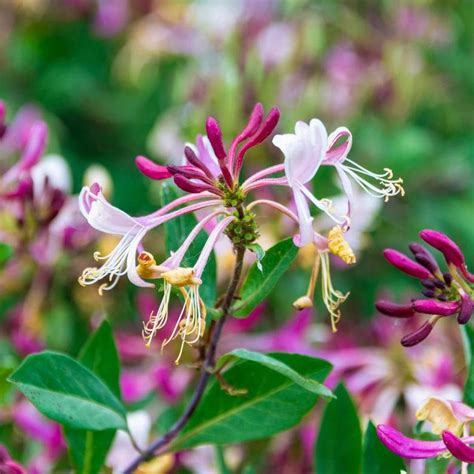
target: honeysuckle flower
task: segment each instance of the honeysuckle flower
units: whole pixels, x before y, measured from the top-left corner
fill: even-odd
[[[103,283],[99,288],[99,292],[113,288],[118,282],[120,277],[127,274],[131,282],[138,286],[147,287],[154,287],[151,283],[147,282],[140,278],[136,270],[136,255],[138,246],[148,231],[174,217],[206,207],[214,205],[218,201],[212,201],[191,205],[186,208],[165,214],[159,211],[170,210],[183,203],[196,199],[196,197],[185,197],[180,200],[176,200],[171,206],[167,206],[161,210],[148,216],[134,218],[109,203],[106,199],[98,185],[94,185],[90,187],[85,186],[82,190],[79,197],[79,206],[82,213],[90,225],[99,231],[110,234],[122,236],[120,242],[109,255],[102,256],[98,253],[93,254],[96,260],[105,260],[104,264],[98,268],[93,267],[85,269],[79,281],[83,285],[93,284],[107,277],[110,283]]]
[[[31,180],[30,173],[32,169],[38,162],[45,148],[48,130],[46,125],[41,119],[37,111],[32,108],[25,108],[19,111],[16,117],[10,125],[5,123],[6,105],[0,100],[0,168],[2,172],[0,179],[0,198],[9,200],[23,197],[31,194]],[[8,161],[18,156],[17,162],[12,163]]]
[[[311,241],[311,224],[312,220],[306,199],[310,201],[333,218],[336,224],[342,225],[345,229],[350,226],[350,220],[353,204],[353,192],[351,179],[357,183],[364,191],[373,196],[387,200],[389,197],[404,193],[401,179],[392,180],[393,172],[387,168],[383,174],[373,173],[347,157],[352,145],[352,136],[349,130],[341,126],[328,136],[326,129],[322,122],[317,119],[312,119],[309,124],[298,122],[295,126],[295,134],[276,135],[272,141],[285,154],[285,172],[289,185],[293,191],[300,222],[301,244],[305,245]],[[339,219],[332,211],[332,203],[327,200],[318,200],[305,186],[314,176],[321,165],[334,166],[340,178],[342,187],[347,197],[348,207],[346,215]],[[378,183],[379,187],[373,183]]]
[[[434,230],[424,230],[420,232],[421,238],[430,245],[443,253],[448,265],[449,272],[442,272],[435,258],[426,248],[417,243],[412,243],[409,247],[416,261],[393,249],[385,249],[384,254],[387,261],[403,272],[415,278],[419,279],[423,287],[422,294],[428,299],[413,299],[410,303],[398,304],[384,300],[379,300],[376,304],[377,309],[382,313],[388,316],[398,318],[411,318],[418,314],[425,314],[430,316],[419,328],[405,336],[401,341],[402,345],[407,346],[415,345],[427,338],[440,318],[457,315],[458,324],[466,324],[471,318],[474,308],[474,290],[472,286],[474,279],[472,274],[468,271],[463,254],[459,247],[446,235]]]
[[[0,472],[6,474],[26,474],[26,470],[18,463],[13,460],[10,456],[7,449],[2,445],[0,445]]]
[[[417,418],[420,422],[430,422],[434,434],[442,436],[442,441],[422,441],[405,437],[402,433],[387,425],[379,425],[376,430],[381,441],[392,451],[402,457],[410,459],[427,459],[441,455],[445,456],[450,454],[464,463],[474,463],[474,449],[468,445],[474,444],[474,436],[470,435],[470,425],[474,420],[474,409],[460,402],[450,401],[435,397],[430,397],[420,406],[416,414]],[[467,465],[463,464],[462,473],[467,472]]]

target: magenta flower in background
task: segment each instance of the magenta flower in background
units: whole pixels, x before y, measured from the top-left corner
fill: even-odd
[[[426,299],[413,299],[410,303],[398,304],[384,300],[379,300],[376,304],[377,309],[382,313],[388,316],[398,318],[411,318],[418,314],[430,315],[429,319],[414,331],[402,338],[401,344],[408,347],[415,345],[427,338],[440,318],[457,315],[458,324],[467,324],[471,318],[474,309],[473,292],[474,275],[468,271],[463,253],[456,243],[443,233],[433,230],[422,230],[419,235],[425,242],[442,253],[448,266],[448,272],[442,272],[435,258],[426,248],[417,243],[410,244],[410,249],[416,261],[393,249],[385,249],[384,254],[385,258],[394,266],[405,273],[415,278],[419,279],[424,288],[421,292]]]
[[[389,425],[381,425],[377,426],[377,434],[384,445],[396,454],[406,459],[428,459],[449,454],[463,463],[462,472],[467,474],[467,463],[474,463],[474,448],[469,446],[474,444],[474,437],[470,433],[470,425],[474,420],[474,409],[460,402],[445,400],[434,396],[424,401],[416,413],[417,419],[421,422],[430,422],[432,434],[441,435],[442,441],[426,441],[409,438]]]
[[[0,445],[0,473],[5,474],[26,474],[26,470],[19,464],[12,460],[6,448],[2,445]]]

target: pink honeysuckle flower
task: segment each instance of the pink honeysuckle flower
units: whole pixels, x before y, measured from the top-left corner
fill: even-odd
[[[18,463],[13,460],[10,456],[7,449],[2,445],[0,445],[0,473],[5,474],[26,474],[26,470]]]
[[[401,253],[393,249],[385,249],[384,255],[388,262],[405,273],[420,280],[423,287],[422,294],[428,299],[414,299],[408,304],[398,304],[384,300],[377,301],[376,306],[379,311],[388,316],[398,318],[411,318],[418,314],[430,315],[428,319],[417,329],[402,338],[401,343],[405,346],[413,346],[426,339],[441,318],[457,315],[458,324],[467,324],[471,318],[474,310],[473,288],[474,276],[468,271],[462,251],[449,237],[440,232],[432,230],[424,230],[420,232],[421,238],[430,245],[443,253],[448,264],[449,272],[442,272],[435,258],[426,248],[417,243],[412,243],[409,247],[415,259],[413,260]]]
[[[346,229],[350,224],[350,218],[353,205],[353,191],[350,177],[367,193],[375,197],[388,199],[389,197],[404,193],[401,179],[392,180],[393,173],[386,169],[384,174],[377,174],[369,171],[347,157],[352,145],[352,135],[346,127],[340,127],[333,132],[328,137],[326,129],[319,119],[314,119],[308,124],[298,121],[295,127],[295,134],[277,135],[273,138],[273,143],[282,150],[285,156],[285,171],[288,183],[293,190],[300,220],[301,238],[301,245],[311,242],[311,217],[306,199],[310,201],[333,218],[336,224],[343,225]],[[304,185],[312,179],[321,165],[335,166],[348,201],[348,208],[347,213],[342,220],[331,212],[332,202],[318,200]],[[380,184],[380,188],[370,182],[369,178]]]
[[[106,260],[100,268],[86,268],[79,280],[82,285],[93,284],[104,278],[109,278],[110,284],[105,283],[100,286],[99,291],[109,290],[115,286],[121,276],[127,274],[131,282],[138,286],[147,287],[153,287],[154,285],[141,279],[136,270],[136,255],[139,244],[149,230],[179,215],[217,204],[216,200],[189,206],[183,210],[178,210],[165,215],[159,211],[148,216],[134,218],[109,203],[98,186],[94,186],[82,188],[79,198],[79,206],[82,213],[92,227],[102,232],[114,235],[121,235],[122,239],[112,252],[104,258],[97,253],[93,256],[98,260]],[[202,197],[199,195],[193,199],[186,197],[174,202],[174,206]],[[162,211],[172,209],[173,205],[162,209]]]
[[[185,343],[194,344],[204,330],[203,313],[206,309],[199,296],[200,277],[210,255],[221,235],[225,235],[234,246],[244,247],[256,241],[258,234],[256,216],[252,210],[258,205],[266,205],[286,216],[299,225],[300,233],[294,236],[295,243],[300,246],[310,242],[317,250],[307,294],[295,302],[295,307],[301,309],[312,306],[314,287],[321,267],[323,300],[331,315],[333,331],[340,316],[338,307],[348,297],[333,288],[330,275],[329,252],[348,264],[355,263],[355,255],[342,235],[347,229],[348,219],[333,217],[345,227],[338,225],[329,230],[327,237],[313,231],[307,199],[332,216],[325,202],[317,200],[305,186],[312,178],[325,159],[339,153],[340,147],[328,146],[326,129],[316,118],[308,124],[299,121],[295,128],[296,134],[276,136],[273,142],[285,152],[285,163],[257,171],[241,183],[240,177],[245,157],[250,149],[260,144],[273,133],[279,119],[279,110],[273,107],[265,117],[263,106],[257,102],[246,125],[226,148],[217,119],[209,117],[206,122],[206,136],[198,136],[196,146],[186,145],[184,149],[184,165],[162,166],[142,156],[136,157],[136,165],[143,174],[157,180],[173,179],[176,185],[188,194],[175,200],[150,215],[139,217],[132,217],[108,203],[98,185],[84,188],[80,196],[80,208],[89,223],[99,231],[123,236],[116,248],[106,257],[95,256],[106,261],[100,268],[87,268],[80,279],[81,284],[91,284],[108,277],[110,283],[100,285],[99,291],[113,288],[120,277],[126,274],[133,283],[139,286],[155,286],[145,280],[164,279],[164,295],[156,314],[152,313],[144,328],[143,335],[147,346],[167,321],[171,287],[176,287],[183,296],[185,303],[170,337],[163,340],[163,346],[179,336],[182,342],[178,362]],[[143,238],[148,231],[175,217],[200,210],[199,221],[181,246],[158,266],[150,253],[141,252],[136,266],[137,252]],[[288,186],[293,190],[298,214],[273,199],[258,199],[247,204],[246,199],[249,192],[274,185]],[[184,255],[201,230],[210,231],[209,237],[194,268],[180,268]],[[286,170],[286,176],[271,176]]]
[[[12,413],[15,425],[29,437],[41,443],[43,450],[40,457],[50,465],[60,457],[64,451],[66,447],[62,434],[60,425],[47,419],[40,414],[28,400],[22,400],[14,405]]]
[[[391,418],[397,404],[402,400],[407,404],[409,414],[414,413],[422,401],[431,395],[453,399],[462,396],[461,381],[451,349],[460,343],[458,333],[448,334],[441,332],[434,334],[432,339],[426,344],[404,349],[399,344],[400,332],[404,330],[395,319],[375,319],[368,328],[365,324],[362,328],[351,326],[347,332],[344,326],[339,336],[329,338],[317,352],[318,356],[326,359],[333,364],[333,369],[328,379],[329,386],[334,386],[342,380],[358,402],[360,412],[370,417],[377,423],[387,423]]]
[[[121,32],[128,20],[129,16],[129,0],[97,0],[97,12],[94,21],[94,28],[99,35],[109,37],[113,36]]]
[[[442,436],[442,441],[422,441],[405,437],[402,433],[387,425],[379,425],[376,432],[384,445],[392,451],[402,457],[410,459],[428,459],[449,453],[464,463],[474,463],[474,449],[468,445],[474,444],[474,436],[470,436],[469,424],[474,420],[474,409],[460,402],[449,401],[434,397],[430,397],[419,408],[416,415],[418,420],[422,422],[427,421],[431,423],[433,433]],[[466,472],[467,465],[463,465],[463,472]]]

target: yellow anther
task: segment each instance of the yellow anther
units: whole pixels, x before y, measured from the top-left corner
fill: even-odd
[[[347,264],[354,264],[356,261],[356,257],[353,251],[343,236],[343,230],[339,225],[334,227],[329,231],[328,238],[328,247],[330,252],[335,255],[339,257]]]
[[[304,309],[313,307],[313,302],[311,298],[305,295],[300,297],[293,302],[293,307],[299,311],[303,310]]]
[[[164,271],[167,271],[167,268],[157,265],[155,260],[152,254],[148,252],[144,251],[139,254],[138,259],[138,265],[136,266],[136,270],[138,274],[141,278],[148,279],[156,279],[161,278]]]
[[[191,268],[178,268],[176,269],[167,271],[162,274],[163,279],[173,286],[178,287],[190,286],[195,285],[199,285],[203,282],[194,276],[194,270]]]

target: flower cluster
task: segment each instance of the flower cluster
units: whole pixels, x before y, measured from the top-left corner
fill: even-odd
[[[413,346],[424,340],[431,332],[438,321],[443,317],[457,315],[458,324],[466,324],[471,318],[474,308],[474,292],[472,284],[474,283],[474,275],[468,271],[463,253],[456,243],[443,233],[433,230],[424,230],[420,232],[420,237],[428,244],[442,253],[448,266],[448,271],[443,272],[431,252],[418,243],[412,243],[409,247],[416,261],[393,249],[386,249],[383,254],[389,262],[403,272],[420,280],[423,287],[422,293],[425,298],[421,299],[414,299],[408,304],[398,304],[385,300],[381,300],[376,303],[377,310],[388,316],[398,318],[413,318],[417,313],[430,316],[419,328],[402,338],[401,343],[405,346]]]
[[[127,274],[131,282],[141,287],[153,287],[151,280],[163,280],[164,295],[158,310],[152,313],[143,330],[143,337],[148,347],[158,331],[167,323],[169,304],[173,287],[182,295],[184,302],[170,337],[163,342],[163,346],[175,338],[182,341],[177,363],[186,344],[193,345],[204,334],[206,310],[199,293],[203,271],[218,240],[224,235],[231,241],[234,249],[245,248],[254,243],[259,235],[254,208],[262,205],[269,206],[292,220],[300,229],[294,237],[295,244],[301,247],[310,244],[316,248],[313,270],[307,294],[296,301],[294,306],[300,309],[311,306],[316,282],[321,267],[323,300],[330,313],[334,330],[339,317],[339,306],[348,296],[334,289],[331,281],[329,254],[335,254],[347,264],[355,264],[355,255],[343,235],[349,230],[354,204],[351,180],[373,196],[386,198],[403,192],[400,179],[392,180],[390,171],[380,174],[373,173],[347,158],[352,142],[351,133],[345,128],[336,129],[329,137],[323,124],[315,118],[309,124],[297,122],[294,134],[275,135],[272,142],[284,152],[284,162],[261,170],[244,180],[240,179],[243,163],[248,151],[266,140],[273,132],[278,123],[280,112],[274,107],[265,117],[263,105],[256,104],[245,127],[233,140],[228,148],[224,145],[220,126],[212,116],[208,118],[206,124],[206,136],[198,136],[195,144],[185,145],[182,165],[161,166],[142,156],[136,157],[136,165],[143,174],[154,180],[172,180],[185,194],[148,216],[132,217],[108,203],[98,184],[83,188],[80,197],[80,208],[90,225],[102,232],[121,236],[121,240],[111,253],[105,256],[95,253],[95,259],[104,263],[99,267],[85,269],[79,280],[82,285],[88,285],[106,279],[99,287],[99,292],[113,288],[121,276]],[[201,210],[200,220],[178,249],[158,265],[153,255],[143,250],[141,243],[147,232],[174,218]],[[347,198],[347,211],[336,215],[329,200],[316,198],[307,187],[321,165],[335,166]],[[283,186],[291,188],[297,213],[278,201],[270,199],[246,200],[253,190],[270,186]],[[212,229],[195,265],[191,268],[181,266],[186,253],[200,232],[208,228]],[[326,236],[315,231],[309,206],[311,202],[333,220],[333,225]]]

